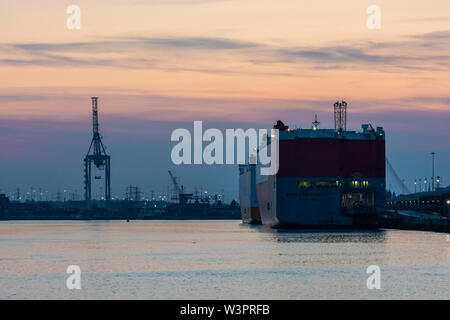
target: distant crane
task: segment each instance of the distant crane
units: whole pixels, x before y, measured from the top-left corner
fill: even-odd
[[[131,185],[126,188],[126,200],[131,201],[141,201],[141,194],[142,194],[138,186],[133,186]]]
[[[172,200],[178,200],[180,204],[185,204],[189,201],[188,200],[192,199],[193,195],[193,194],[184,193],[184,189],[183,186],[180,187],[175,176],[174,176],[170,170],[168,172],[173,184],[175,194],[175,191],[177,196],[172,196]]]
[[[85,199],[88,205],[91,200],[92,169],[92,163],[100,170],[104,171],[105,181],[105,192],[104,199],[109,201],[111,197],[110,176],[110,156],[106,152],[106,148],[102,142],[100,132],[99,134],[98,113],[98,97],[92,97],[93,127],[93,137],[88,151],[84,160],[84,172],[85,194]],[[95,176],[95,180],[100,180],[102,176]],[[94,151],[90,155],[91,149]]]

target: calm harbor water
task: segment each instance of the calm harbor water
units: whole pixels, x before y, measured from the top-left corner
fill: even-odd
[[[0,299],[341,299],[450,299],[450,235],[441,233],[389,230],[373,231],[285,231],[241,225],[239,221],[132,221],[128,223],[120,221],[32,221],[28,222],[0,222]],[[67,290],[66,285],[68,265],[78,265],[81,269],[81,290]],[[381,290],[369,290],[365,284],[370,275],[365,272],[370,265],[378,265],[381,269]]]

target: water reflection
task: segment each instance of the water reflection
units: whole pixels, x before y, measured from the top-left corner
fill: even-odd
[[[386,231],[382,230],[307,230],[291,229],[287,230],[275,229],[261,228],[261,232],[267,233],[271,235],[274,241],[286,243],[286,242],[301,243],[382,243],[386,241]]]
[[[107,298],[202,299],[206,298],[239,299],[369,298],[375,294],[366,288],[367,270],[368,265],[379,265],[382,271],[383,290],[377,293],[381,298],[413,298],[448,297],[450,293],[450,238],[445,234],[392,230],[278,230],[260,226],[240,225],[239,221],[168,221],[60,222],[38,222],[0,222],[0,298]],[[65,286],[67,267],[71,264],[79,265],[83,273],[83,292],[69,292]]]

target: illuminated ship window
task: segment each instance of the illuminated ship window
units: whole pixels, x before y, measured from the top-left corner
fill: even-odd
[[[369,182],[367,181],[362,181],[361,184],[362,189],[363,188],[367,188],[369,186]]]
[[[360,189],[358,188],[368,188],[370,185],[369,181],[360,181],[354,180],[356,181],[352,181],[348,183],[346,183],[347,188],[348,187]]]
[[[320,181],[315,183],[316,187],[321,188],[334,188],[338,186],[338,181],[337,183],[332,181]]]
[[[302,181],[298,182],[298,187],[301,188],[311,188],[312,186],[312,182],[308,181]]]

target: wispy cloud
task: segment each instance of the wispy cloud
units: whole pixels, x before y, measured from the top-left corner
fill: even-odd
[[[255,98],[223,97],[210,98],[210,97],[154,94],[145,92],[133,94],[113,91],[102,93],[100,89],[91,88],[91,90],[100,91],[103,98],[101,103],[108,107],[103,112],[140,119],[156,119],[172,121],[191,120],[201,115],[202,119],[222,122],[237,119],[241,121],[260,122],[270,121],[279,116],[289,119],[293,119],[316,112],[323,113],[329,113],[335,98],[325,96],[307,99]],[[439,111],[439,117],[450,117],[450,95],[412,95],[395,98],[365,99],[350,99],[351,114],[375,114],[386,115],[386,112],[405,111],[411,112],[415,111],[428,112]],[[89,100],[84,93],[80,94],[62,94],[57,90],[50,91],[41,87],[38,91],[49,92],[45,94],[28,93],[24,91],[13,94],[0,94],[0,102],[5,101],[21,105],[25,101],[29,106],[42,105],[43,100],[48,107],[65,105],[65,115],[69,113],[80,117],[80,104],[85,106],[81,113],[89,116]],[[126,110],[122,110],[122,105],[130,105]],[[226,115],[222,110],[227,110]]]
[[[130,51],[136,49],[168,48],[216,50],[239,49],[257,47],[261,44],[250,42],[222,38],[202,37],[126,37],[122,37],[106,41],[86,42],[60,43],[21,43],[12,45],[13,48],[24,50],[29,53],[46,51],[44,52],[111,52],[111,50],[118,52]]]
[[[381,54],[369,53],[359,48],[344,46],[337,46],[333,47],[325,47],[313,49],[299,50],[284,50],[283,53],[287,56],[318,62],[335,64],[336,63],[348,63],[357,64],[361,63],[370,64],[389,64],[402,61],[405,62],[411,59],[411,57],[405,56],[399,56],[387,54]]]
[[[444,49],[448,47],[450,42],[450,30],[429,33],[410,35],[401,40],[388,42],[356,41],[338,45],[283,47],[261,43],[231,39],[210,37],[121,37],[98,41],[63,43],[21,43],[0,45],[4,49],[7,56],[0,59],[0,64],[11,65],[69,66],[132,68],[153,68],[172,72],[176,71],[219,72],[231,72],[225,69],[221,70],[214,66],[192,64],[187,68],[184,60],[180,62],[180,54],[187,60],[198,61],[205,53],[211,53],[219,57],[224,54],[238,62],[257,64],[261,66],[275,64],[290,64],[302,61],[309,62],[311,69],[363,68],[368,68],[372,65],[417,70],[448,70],[450,66],[450,55],[444,50],[435,50],[439,48]],[[235,72],[245,72],[243,69]],[[208,62],[215,62],[214,58]]]
[[[450,21],[450,16],[435,16],[433,17],[416,18],[406,19],[400,20],[400,22],[408,22],[406,23],[415,22],[446,22]]]
[[[410,37],[415,39],[419,39],[427,41],[448,41],[444,44],[448,44],[450,40],[450,30],[447,30],[443,31],[439,31],[426,33],[422,34],[412,35]]]

